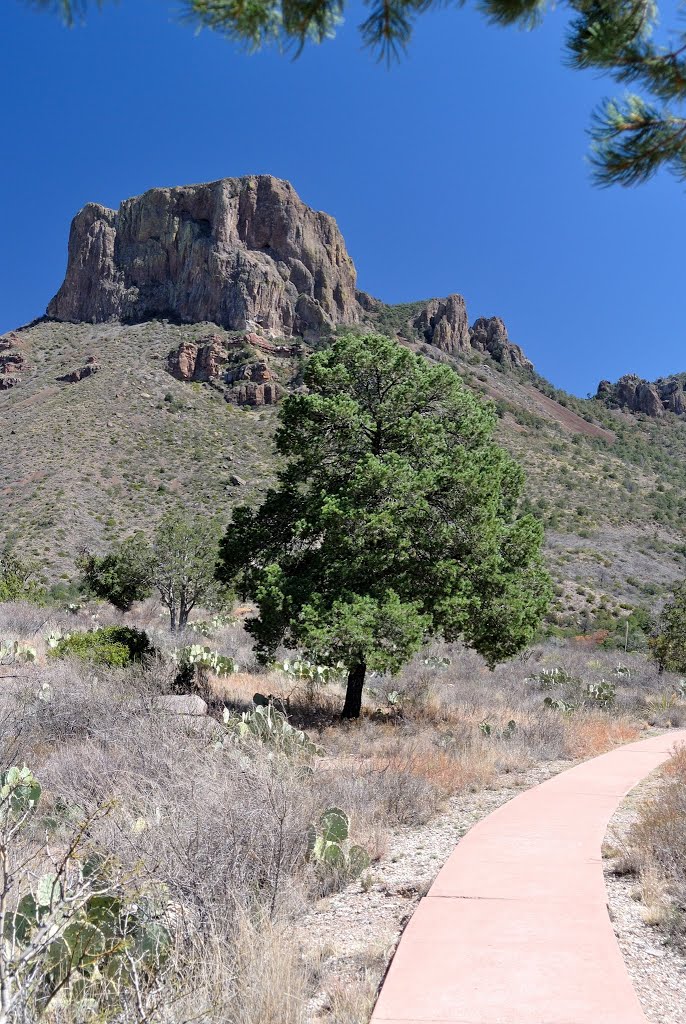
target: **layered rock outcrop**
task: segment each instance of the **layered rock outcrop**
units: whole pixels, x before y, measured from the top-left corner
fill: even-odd
[[[355,294],[355,269],[334,219],[303,204],[290,184],[270,176],[254,176],[174,188],[157,188],[122,203],[117,212],[91,202],[72,221],[66,278],[47,310],[48,316],[64,321],[144,320],[150,318],[168,318],[190,323],[208,321],[230,329],[255,329],[277,336],[315,334],[327,325],[359,322],[362,311]]]
[[[197,342],[183,341],[179,347],[168,356],[168,366],[171,373],[181,381],[209,381],[220,376],[223,364],[227,362],[227,351],[224,340],[218,334],[212,334]]]
[[[686,414],[686,405],[685,382],[678,378],[664,378],[651,383],[631,373],[622,377],[615,384],[605,380],[598,385],[596,398],[604,402],[608,407],[625,409],[634,413],[641,413],[658,419],[668,411],[680,416]]]
[[[21,374],[27,370],[28,364],[26,357],[20,348],[20,341],[13,332],[0,339],[0,390],[8,391],[20,384],[22,379]]]

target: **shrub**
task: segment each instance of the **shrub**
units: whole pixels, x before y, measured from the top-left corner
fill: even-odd
[[[50,640],[49,653],[56,658],[74,657],[86,662],[114,667],[123,667],[132,662],[139,662],[156,652],[146,633],[129,627],[112,626],[86,632],[78,632]]]

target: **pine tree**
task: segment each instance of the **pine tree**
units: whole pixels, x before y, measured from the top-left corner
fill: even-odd
[[[493,437],[495,413],[464,386],[452,368],[433,365],[384,336],[346,336],[310,359],[304,374],[308,393],[288,396],[282,407],[276,445],[286,464],[259,509],[237,508],[220,548],[220,579],[256,602],[259,614],[247,623],[261,661],[269,662],[282,642],[324,665],[343,662],[349,671],[344,717],[358,717],[366,669],[395,672],[432,636],[462,640],[481,653],[490,665],[513,655],[531,641],[550,598],[549,581],[540,559],[541,523],[518,509],[524,475]]]

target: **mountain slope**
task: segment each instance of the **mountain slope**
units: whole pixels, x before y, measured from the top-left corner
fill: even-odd
[[[228,518],[235,502],[256,502],[274,477],[272,437],[281,396],[300,385],[306,355],[342,331],[380,331],[428,358],[451,365],[471,388],[496,404],[499,437],[527,470],[527,500],[546,524],[548,559],[558,590],[556,617],[580,625],[626,614],[633,604],[653,604],[686,570],[686,418],[680,414],[683,376],[650,385],[630,376],[613,385],[602,382],[596,400],[581,400],[558,391],[538,375],[499,317],[469,319],[460,294],[390,306],[356,288],[355,270],[334,220],[305,206],[289,184],[265,175],[172,189],[154,189],[112,211],[90,203],[73,220],[66,277],[45,318],[0,338],[0,414],[7,425],[0,502],[4,540],[41,562],[49,579],[72,578],[76,554],[85,547],[98,551],[136,529],[150,530],[166,510],[178,504]]]

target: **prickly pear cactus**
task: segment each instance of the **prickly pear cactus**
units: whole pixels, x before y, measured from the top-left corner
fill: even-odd
[[[371,862],[368,852],[362,846],[350,844],[350,820],[347,814],[339,808],[330,808],[321,815],[318,823],[310,825],[307,835],[307,844],[308,858],[321,869],[335,869],[348,879],[356,878],[368,868]]]
[[[236,741],[256,740],[274,753],[279,753],[289,757],[300,757],[311,758],[320,753],[319,749],[309,738],[306,733],[291,726],[285,714],[277,710],[270,702],[256,706],[253,711],[246,712],[238,716],[225,708],[223,716],[224,723],[227,728],[227,738]]]
[[[14,818],[19,818],[34,810],[38,803],[41,793],[41,785],[27,766],[20,768],[15,766],[10,768],[0,776],[0,821],[5,820],[8,815]]]

